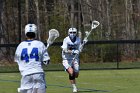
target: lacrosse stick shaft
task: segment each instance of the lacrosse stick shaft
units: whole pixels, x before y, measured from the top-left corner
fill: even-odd
[[[98,27],[100,23],[97,21],[92,21],[91,29],[87,34],[83,41],[81,46],[80,47],[80,52],[81,52],[83,48],[86,43],[85,44],[84,40],[88,40],[88,38],[93,29],[97,28]],[[74,58],[73,59],[72,61],[73,63],[76,58],[78,54],[75,54]]]
[[[48,42],[46,49],[48,49],[48,48],[50,45]]]
[[[85,44],[83,41],[82,46],[81,44],[79,51],[80,49],[80,53],[81,52]],[[78,55],[79,54],[75,54],[74,58],[73,58],[72,62],[74,62],[76,58]]]
[[[84,43],[84,40],[88,40],[89,35],[90,35],[94,28],[95,30],[99,25],[100,23],[97,21],[92,21],[91,29],[87,34],[83,41],[82,45],[80,49],[82,49],[79,51],[82,51],[83,48],[86,43],[85,41]]]

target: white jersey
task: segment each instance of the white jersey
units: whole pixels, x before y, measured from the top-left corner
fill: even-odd
[[[79,46],[81,45],[81,39],[78,37],[76,37],[76,41],[74,42],[71,41],[68,35],[65,39],[64,37],[63,44],[61,47],[63,50],[79,50]],[[62,57],[65,61],[66,58],[66,60],[70,60],[74,58],[75,56],[75,55],[68,53],[67,53],[63,51],[62,52]],[[77,60],[79,56],[80,55],[77,55]]]
[[[19,70],[23,76],[31,74],[36,73],[44,72],[42,68],[42,62],[45,61],[50,60],[50,58],[47,51],[45,46],[41,41],[35,40],[27,40],[29,41],[24,41],[19,44],[16,50],[15,55],[15,62],[17,62],[19,66]]]

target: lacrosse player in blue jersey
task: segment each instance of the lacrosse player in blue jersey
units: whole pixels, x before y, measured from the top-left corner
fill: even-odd
[[[27,39],[27,40],[20,43],[17,48],[15,54],[15,63],[16,61],[19,67],[19,70],[22,76],[21,81],[20,88],[18,88],[18,92],[23,93],[46,93],[46,86],[45,75],[42,67],[42,63],[44,63],[46,66],[49,63],[50,59],[50,58],[46,49],[45,45],[41,41],[35,40],[35,38],[37,34],[37,28],[35,24],[27,24],[25,27],[25,35]]]
[[[79,55],[80,51],[79,48],[81,44],[81,40],[77,35],[77,29],[75,28],[69,28],[68,33],[68,35],[65,39],[64,37],[63,44],[61,47],[62,49],[62,55],[63,61],[62,63],[69,75],[69,79],[71,84],[72,84],[73,90],[73,92],[77,92],[78,91],[76,86],[76,82],[75,78],[78,78],[79,72]]]

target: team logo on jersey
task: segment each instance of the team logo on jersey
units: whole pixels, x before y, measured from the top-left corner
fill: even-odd
[[[32,43],[28,43],[28,46],[32,45],[30,44]]]
[[[69,50],[73,50],[77,49],[77,44],[68,44],[68,48]]]

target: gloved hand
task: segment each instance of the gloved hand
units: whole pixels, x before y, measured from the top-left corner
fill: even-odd
[[[79,54],[79,50],[72,50],[72,54]]]
[[[85,45],[88,41],[88,39],[86,38],[84,38],[83,42]]]
[[[43,61],[43,63],[46,67],[50,62],[50,60],[46,60],[48,61]]]

